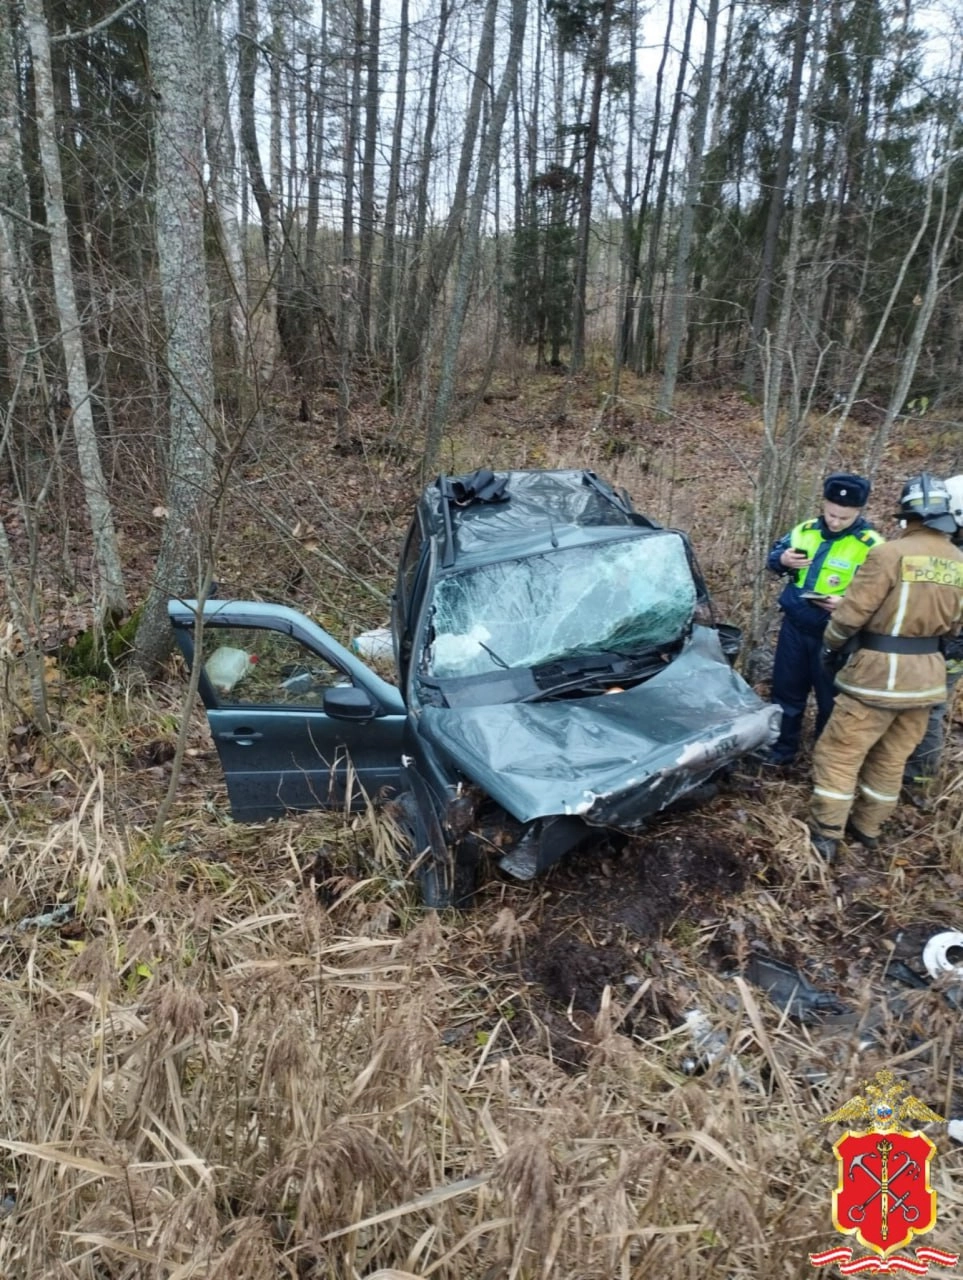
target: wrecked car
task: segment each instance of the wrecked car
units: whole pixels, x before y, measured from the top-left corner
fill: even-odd
[[[517,470],[439,478],[421,494],[402,550],[390,619],[397,684],[388,681],[304,615],[284,606],[214,599],[203,604],[171,600],[168,615],[189,665],[200,647],[199,689],[224,774],[234,820],[257,821],[317,807],[343,807],[370,797],[393,797],[394,813],[408,837],[426,903],[446,906],[470,898],[480,852],[492,851],[508,874],[530,879],[602,828],[631,832],[653,814],[697,789],[727,764],[776,738],[780,711],[757,696],[728,660],[688,538],[636,512],[627,496],[587,470]]]

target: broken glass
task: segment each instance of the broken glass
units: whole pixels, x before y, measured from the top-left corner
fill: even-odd
[[[690,625],[698,596],[682,538],[669,530],[640,538],[635,530],[631,539],[601,541],[572,548],[559,548],[523,558],[478,567],[440,579],[434,592],[432,620],[433,632],[429,660],[430,674],[441,678],[484,674],[496,668],[531,667],[553,660],[606,651],[628,655],[672,646]]]

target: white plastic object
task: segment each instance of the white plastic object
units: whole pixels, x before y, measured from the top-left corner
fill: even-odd
[[[205,671],[209,680],[216,690],[223,694],[229,693],[249,671],[252,664],[257,662],[256,656],[243,649],[229,646],[221,646],[212,653],[205,663]]]
[[[945,974],[952,974],[963,979],[963,931],[951,930],[932,935],[925,944],[923,951],[923,962],[931,978],[935,979]],[[950,957],[950,951],[958,951],[959,959]]]
[[[393,640],[390,628],[378,628],[358,634],[352,642],[352,647],[355,653],[362,657],[374,660],[384,660],[393,658]]]
[[[963,1143],[963,1119],[957,1118],[953,1118],[948,1121],[947,1126],[948,1135],[957,1142]]]
[[[686,1074],[693,1074],[700,1069],[704,1070],[724,1054],[728,1043],[726,1034],[713,1028],[711,1022],[702,1010],[697,1008],[687,1012],[684,1016],[684,1021],[689,1031],[691,1044],[698,1056],[684,1058],[682,1066]]]

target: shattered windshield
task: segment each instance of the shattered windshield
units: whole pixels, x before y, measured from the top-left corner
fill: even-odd
[[[675,643],[690,622],[698,599],[683,540],[677,533],[667,532],[620,541],[599,542],[475,568],[441,579],[434,590],[432,619],[432,642],[427,656],[429,673],[437,677],[471,676],[490,672],[495,668],[526,667],[603,650],[631,654]]]

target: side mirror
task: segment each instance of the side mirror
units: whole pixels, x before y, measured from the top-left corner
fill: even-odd
[[[363,721],[375,718],[377,708],[366,691],[355,686],[340,686],[326,689],[323,698],[323,708],[325,713],[335,719]]]

